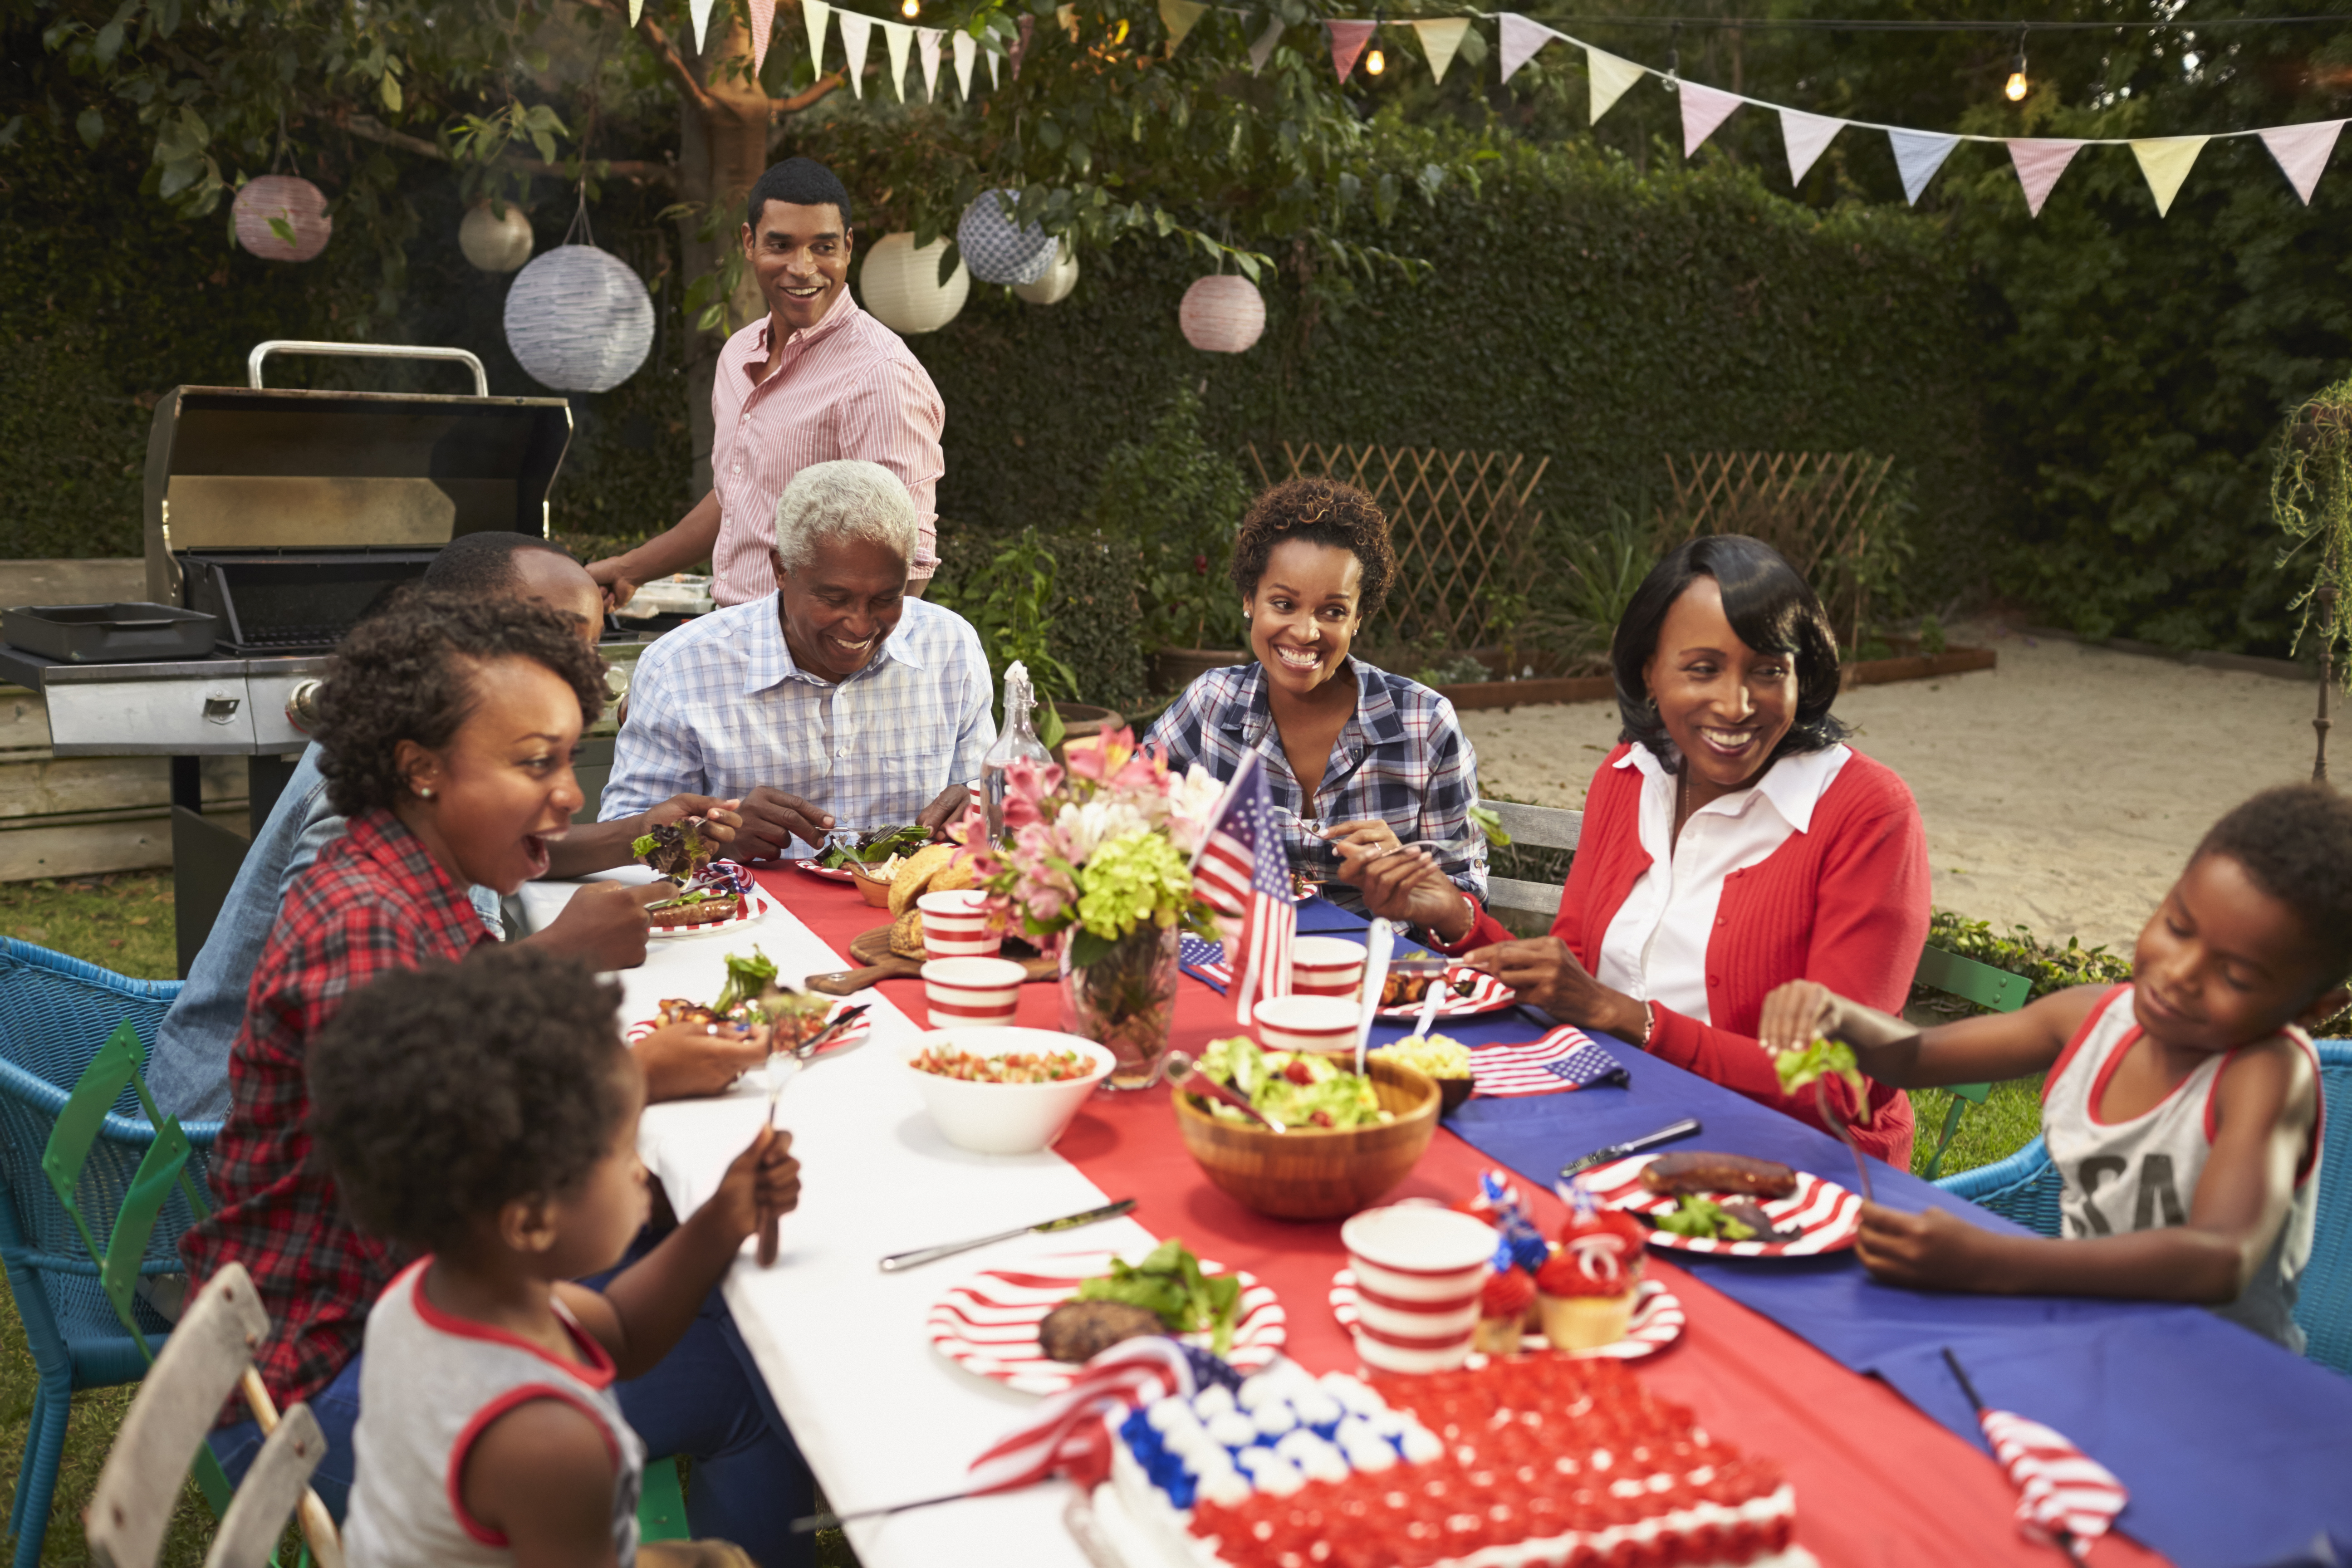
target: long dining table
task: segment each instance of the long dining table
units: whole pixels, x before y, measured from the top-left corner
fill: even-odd
[[[867,1043],[791,1078],[777,1109],[805,1169],[802,1205],[782,1225],[781,1256],[763,1269],[747,1249],[723,1289],[757,1364],[835,1509],[847,1514],[961,1491],[971,1460],[1022,1420],[1035,1400],[957,1367],[931,1349],[925,1320],[943,1291],[979,1270],[1096,1249],[1138,1258],[1168,1236],[1271,1287],[1286,1312],[1286,1353],[1312,1372],[1359,1367],[1353,1344],[1328,1305],[1333,1274],[1346,1263],[1337,1222],[1293,1223],[1256,1215],[1213,1187],[1181,1145],[1165,1088],[1093,1096],[1052,1151],[1024,1157],[983,1157],[950,1147],[929,1121],[902,1056],[927,1024],[920,981],[890,980],[857,997],[874,1004]],[[1748,1300],[1741,1279],[1653,1253],[1652,1270],[1682,1300],[1687,1325],[1675,1344],[1632,1366],[1654,1393],[1690,1407],[1710,1433],[1781,1465],[1798,1496],[1796,1540],[1827,1568],[1920,1563],[2049,1564],[2056,1554],[2018,1532],[2015,1489],[1981,1442],[1922,1410],[1885,1374],[1788,1328]],[[1547,1231],[1566,1215],[1528,1149],[1549,1165],[1694,1110],[1715,1125],[1751,1107],[1716,1086],[1601,1037],[1636,1075],[1630,1090],[1598,1087],[1529,1100],[1471,1100],[1390,1198],[1467,1199],[1486,1169],[1512,1164]],[[782,866],[757,872],[771,908],[752,924],[655,940],[646,964],[619,975],[628,1020],[649,1019],[664,997],[710,1000],[723,983],[725,956],[759,947],[786,980],[845,968],[851,939],[887,921],[851,887]],[[852,1521],[847,1533],[866,1568],[1085,1563],[1062,1518],[1070,1489],[1061,1482]],[[691,1214],[769,1111],[769,1091],[757,1073],[726,1095],[648,1108],[639,1148],[678,1214]],[[924,1268],[884,1275],[882,1256],[1074,1213],[1130,1196],[1133,1215],[1073,1234],[1021,1237]],[[1230,1002],[1188,973],[1179,990],[1173,1044],[1192,1051],[1236,1030]],[[1446,1030],[1471,1042],[1535,1038],[1544,1021],[1517,1010]],[[2131,1512],[2089,1559],[2107,1567],[2173,1560],[2129,1534]],[[1058,1028],[1059,987],[1048,981],[1024,987],[1017,1022]],[[574,888],[548,882],[524,890],[529,924],[542,926]],[[1325,905],[1320,929],[1343,930],[1353,919]]]

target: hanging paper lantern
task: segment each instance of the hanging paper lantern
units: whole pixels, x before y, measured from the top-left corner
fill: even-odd
[[[535,244],[530,221],[515,204],[505,204],[503,217],[497,215],[491,203],[485,201],[470,208],[461,222],[458,237],[461,251],[471,265],[487,272],[500,274],[514,272],[530,258]]]
[[[962,309],[970,289],[971,272],[961,261],[944,286],[938,281],[939,264],[949,242],[943,236],[918,249],[909,232],[885,235],[866,255],[858,289],[865,309],[885,325],[904,336],[933,331],[950,322]]]
[[[307,262],[320,253],[330,240],[332,226],[324,195],[310,181],[296,176],[269,174],[254,178],[237,192],[233,204],[233,225],[240,247],[262,259],[287,262]],[[273,218],[291,230],[291,241],[271,226]]]
[[[1205,352],[1237,353],[1249,349],[1262,334],[1265,319],[1264,300],[1255,285],[1237,274],[1202,277],[1189,287],[1180,305],[1180,326],[1189,344]]]
[[[564,244],[532,260],[511,283],[505,304],[504,323],[508,344],[523,369],[538,382],[555,390],[602,393],[625,381],[642,364],[652,344],[655,321],[653,304],[640,279],[621,258],[591,245]]]
[[[1035,282],[1014,285],[1013,290],[1021,299],[1037,305],[1053,305],[1066,298],[1073,290],[1079,276],[1079,265],[1074,250],[1066,239],[1061,244],[1056,258],[1043,277]]]
[[[967,207],[958,226],[957,240],[963,260],[974,277],[984,282],[1019,286],[1039,282],[1055,265],[1059,243],[1035,224],[1017,227],[1000,206],[999,198],[1017,199],[1017,192],[985,192]]]

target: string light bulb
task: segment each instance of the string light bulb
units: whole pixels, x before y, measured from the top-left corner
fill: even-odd
[[[920,0],[901,0],[900,10],[902,16],[909,20],[915,20],[920,15]]]
[[[2013,59],[2011,71],[2004,87],[2004,95],[2011,102],[2021,102],[2028,95],[2031,87],[2028,77],[2024,36],[2021,34],[2018,47]]]
[[[1385,70],[1385,58],[1383,53],[1377,46],[1367,52],[1364,62],[1364,68],[1368,75],[1378,76]]]

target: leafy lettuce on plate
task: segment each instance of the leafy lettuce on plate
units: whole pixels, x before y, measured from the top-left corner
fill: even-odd
[[[1241,1287],[1236,1275],[1204,1275],[1198,1258],[1171,1237],[1136,1265],[1113,1258],[1110,1274],[1082,1281],[1076,1300],[1115,1300],[1154,1311],[1171,1332],[1209,1332],[1212,1336],[1212,1352],[1222,1356],[1228,1352],[1238,1319]]]

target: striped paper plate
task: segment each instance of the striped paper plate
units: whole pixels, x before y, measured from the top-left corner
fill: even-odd
[[[820,1049],[814,1059],[826,1060],[863,1044],[871,1037],[872,1016],[870,1012],[847,1026],[839,1036]],[[625,1035],[628,1043],[634,1046],[656,1031],[658,1026],[657,1020],[649,1018],[637,1021],[627,1026]],[[827,1017],[837,1016],[840,1009],[837,1005]]]
[[[1442,983],[1449,986],[1449,994],[1440,1004],[1434,1016],[1439,1019],[1468,1016],[1507,1009],[1517,1005],[1517,992],[1490,975],[1463,968],[1448,968]],[[1381,1008],[1378,1016],[1393,1021],[1412,1021],[1418,1017],[1422,1005],[1421,1001]],[[1460,977],[1474,982],[1468,995],[1450,994],[1451,983]]]
[[[1686,1319],[1678,1299],[1657,1280],[1645,1279],[1641,1284],[1625,1337],[1612,1344],[1572,1353],[1580,1359],[1600,1357],[1638,1361],[1654,1354],[1680,1337]],[[1333,1277],[1328,1298],[1336,1320],[1353,1335],[1359,1320],[1355,1275],[1351,1268],[1341,1268]],[[1541,1333],[1528,1332],[1522,1336],[1522,1353],[1547,1351],[1550,1346]]]
[[[744,898],[736,914],[727,920],[700,925],[670,925],[662,923],[657,917],[650,927],[648,936],[654,938],[672,938],[695,937],[715,932],[730,931],[757,921],[774,907],[772,900],[763,890],[756,889]]]
[[[1045,1258],[1027,1269],[1009,1268],[982,1271],[952,1287],[931,1307],[926,1331],[934,1349],[967,1370],[1027,1394],[1052,1394],[1067,1388],[1080,1370],[1079,1365],[1048,1359],[1038,1342],[1039,1325],[1055,1308],[1072,1298],[1084,1280],[1108,1274],[1113,1253],[1093,1252]],[[1286,1317],[1272,1290],[1244,1270],[1239,1319],[1226,1359],[1244,1375],[1273,1362],[1286,1340]],[[1223,1265],[1203,1258],[1201,1268],[1209,1275],[1225,1273]],[[1187,1342],[1209,1348],[1209,1334],[1181,1335]]]
[[[1808,1256],[1852,1247],[1858,1234],[1862,1199],[1853,1192],[1806,1172],[1798,1171],[1794,1193],[1785,1198],[1758,1201],[1758,1205],[1776,1227],[1797,1226],[1801,1233],[1795,1239],[1778,1241],[1729,1241],[1712,1238],[1691,1238],[1661,1229],[1652,1230],[1650,1244],[1697,1253],[1740,1257]],[[1657,1154],[1635,1156],[1583,1173],[1581,1180],[1599,1202],[1635,1215],[1652,1217],[1673,1212],[1679,1205],[1676,1196],[1651,1194],[1639,1184],[1640,1173]]]
[[[845,868],[827,868],[812,858],[795,858],[788,862],[793,868],[821,879],[846,882],[855,880],[853,874]]]

